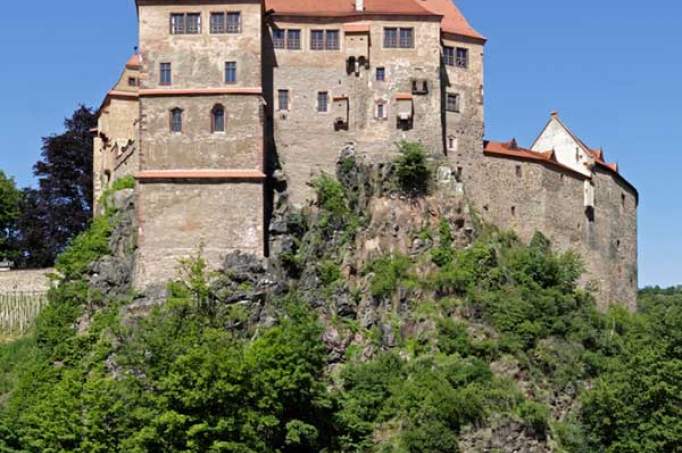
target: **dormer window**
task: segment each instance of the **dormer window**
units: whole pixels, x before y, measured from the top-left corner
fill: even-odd
[[[175,108],[170,111],[170,131],[173,133],[182,133],[182,115],[183,111],[179,108]]]

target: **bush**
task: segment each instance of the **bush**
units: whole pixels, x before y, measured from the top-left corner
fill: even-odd
[[[428,167],[426,153],[422,145],[417,143],[401,142],[398,147],[401,154],[395,162],[397,179],[400,190],[406,195],[415,197],[426,195],[429,190],[429,186],[431,178],[431,171]]]
[[[545,405],[531,401],[524,401],[518,408],[519,416],[524,420],[527,425],[539,438],[544,439],[547,433],[550,414],[549,408]]]
[[[403,255],[397,255],[393,256],[386,256],[373,261],[365,268],[365,273],[374,273],[371,279],[370,286],[370,292],[374,298],[387,298],[396,291],[401,284],[410,287],[414,286],[415,282],[410,276],[409,271],[412,266],[412,263],[409,258]]]

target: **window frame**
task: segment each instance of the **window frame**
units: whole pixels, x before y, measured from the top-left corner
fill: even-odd
[[[212,107],[211,113],[211,132],[215,134],[218,133],[226,133],[226,114],[225,107],[221,104],[217,104]],[[218,112],[221,116],[221,124],[218,123]],[[217,128],[220,124],[221,128]]]
[[[330,96],[329,91],[317,91],[316,112],[319,113],[324,114],[330,112]],[[320,102],[324,99],[324,103]],[[320,108],[324,106],[324,109]]]
[[[448,66],[455,66],[456,56],[456,52],[455,47],[449,46],[443,46],[443,60],[445,65]]]
[[[384,27],[383,45],[384,49],[415,49],[415,27]],[[403,33],[409,33],[409,42],[406,43]],[[390,40],[388,34],[395,32],[395,37],[390,37]]]
[[[172,64],[169,62],[161,62],[159,68],[159,86],[171,86],[173,77],[172,76]],[[167,80],[163,75],[167,74]]]
[[[202,12],[171,12],[169,18],[169,31],[171,35],[198,35],[202,34]],[[189,17],[195,17],[198,19],[196,23],[197,27],[190,31],[189,22]],[[182,23],[178,23],[178,19],[182,19]]]
[[[386,68],[384,67],[378,67],[376,68],[375,77],[375,81],[380,82],[385,82],[386,80]],[[381,77],[378,75],[381,74]]]
[[[225,14],[225,34],[238,34],[242,32],[242,16],[241,11],[227,11]],[[231,23],[230,21],[230,17],[234,17],[236,16],[237,18],[236,28],[230,28]]]
[[[181,134],[183,130],[183,108],[175,107],[169,111],[169,129],[172,134]],[[176,114],[179,116],[176,118]]]
[[[325,50],[331,51],[335,51],[340,50],[340,39],[341,37],[339,29],[331,29],[329,30],[325,30],[325,35],[324,42]],[[330,38],[329,40],[330,35],[335,36],[335,41],[331,42],[334,44],[333,48],[330,44]]]
[[[314,51],[320,51],[325,50],[325,41],[326,31],[321,29],[311,29],[310,32],[310,49]]]
[[[461,113],[461,103],[460,94],[458,93],[447,93],[446,102],[446,111],[450,113]],[[451,108],[450,98],[454,98],[455,100],[454,106]]]
[[[277,110],[280,112],[289,112],[291,107],[290,89],[278,89],[278,103]],[[283,109],[282,97],[284,95],[286,100],[286,104]]]
[[[209,34],[224,34],[226,29],[226,12],[221,12],[215,11],[210,13]],[[221,18],[220,24],[219,22],[220,27],[215,27],[216,24],[214,20],[217,16]]]
[[[226,61],[225,64],[224,83],[230,85],[238,83],[238,66],[237,61]],[[231,80],[228,76],[229,74],[233,74],[234,76]]]
[[[469,69],[469,49],[462,47],[455,47],[455,64],[454,66],[460,69]]]
[[[375,119],[380,121],[384,121],[388,120],[389,115],[388,114],[388,102],[382,99],[375,101]],[[379,111],[381,107],[381,112]]]
[[[286,41],[285,45],[287,50],[302,50],[302,29],[286,29]],[[293,33],[299,34],[297,35],[299,36],[293,41],[297,44],[294,48],[292,45],[292,39],[291,35]]]
[[[286,49],[286,43],[287,29],[273,28],[271,36],[273,44],[273,48],[278,49]],[[275,35],[276,33],[279,34],[281,33],[281,39]]]

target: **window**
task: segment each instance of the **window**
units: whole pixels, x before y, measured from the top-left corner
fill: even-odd
[[[138,84],[137,78],[133,77],[129,77],[128,80],[128,85],[132,87],[136,87]]]
[[[327,30],[326,35],[325,46],[327,50],[339,50],[340,46],[339,31],[337,30]]]
[[[384,28],[384,48],[398,48],[398,28]]]
[[[185,34],[185,14],[171,14],[171,34]]]
[[[414,30],[411,28],[396,28],[390,27],[384,29],[384,48],[414,48]]]
[[[339,36],[339,30],[311,30],[311,50],[338,50],[340,45]]]
[[[317,111],[321,113],[325,113],[328,112],[328,101],[329,99],[328,92],[318,92],[317,101]]]
[[[210,24],[210,33],[214,34],[225,33],[226,28],[225,27],[225,13],[211,13]]]
[[[623,192],[621,195],[621,206],[624,210],[626,206],[626,196]]]
[[[413,48],[414,44],[413,29],[411,28],[401,28],[400,31],[400,44],[399,42],[401,48]]]
[[[520,165],[516,165],[515,172],[517,177],[522,177],[522,167]]]
[[[199,34],[201,31],[201,15],[193,13],[194,14],[187,14],[186,19],[186,34]]]
[[[290,50],[301,50],[301,31],[297,29],[293,29],[291,30],[287,30],[287,39],[286,48]]]
[[[445,46],[443,49],[443,56],[444,64],[450,66],[454,66],[455,64],[455,49],[452,47]]]
[[[171,85],[172,82],[171,63],[161,63],[160,66],[160,85]]]
[[[225,132],[225,111],[223,105],[217,105],[213,107],[211,116],[212,118],[212,133],[221,132]]]
[[[376,70],[376,80],[381,82],[385,81],[385,78],[386,72],[384,67],[378,67]]]
[[[447,147],[449,151],[457,151],[458,147],[458,140],[456,137],[452,136],[448,136],[447,141]]]
[[[274,48],[284,49],[285,47],[285,30],[278,29],[274,29],[272,34],[273,38],[273,44]]]
[[[170,30],[171,34],[197,34],[201,33],[201,15],[198,13],[190,13],[186,14],[182,13],[173,13],[171,16]]]
[[[182,133],[182,110],[179,108],[174,108],[170,113],[170,128],[171,132],[176,133]]]
[[[469,60],[469,54],[468,49],[464,48],[457,48],[456,51],[456,67],[465,69],[468,68]]]
[[[387,118],[386,103],[383,101],[378,101],[376,105],[376,118],[382,120],[388,119]]]
[[[289,90],[279,90],[278,93],[278,110],[281,111],[288,111],[289,109]]]
[[[311,50],[324,50],[324,38],[325,32],[322,30],[311,30]]]
[[[457,94],[448,94],[447,97],[447,103],[446,108],[448,112],[454,112],[459,113],[460,109],[459,100],[459,95]]]
[[[229,84],[233,84],[237,82],[237,62],[225,62],[225,83]]]
[[[511,215],[514,216],[516,215],[516,208],[517,207],[513,206],[511,208]]]
[[[226,33],[241,33],[241,12],[227,12],[226,29]]]

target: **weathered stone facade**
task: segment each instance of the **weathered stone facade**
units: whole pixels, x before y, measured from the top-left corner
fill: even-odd
[[[140,52],[125,69],[138,71],[139,87],[125,90],[126,72],[104,103],[96,140],[95,177],[96,192],[132,166],[135,170],[139,232],[135,284],[140,287],[172,276],[179,258],[194,254],[202,243],[209,262],[216,267],[232,251],[268,254],[267,234],[274,176],[285,175],[290,202],[301,207],[313,198],[309,180],[321,172],[333,174],[340,150],[350,145],[359,153],[376,162],[392,157],[400,140],[420,142],[436,157],[446,157],[472,204],[485,220],[516,231],[526,240],[537,230],[547,234],[561,250],[574,249],[583,256],[588,271],[584,282],[595,288],[602,306],[621,302],[633,308],[637,284],[637,192],[604,158],[602,151],[588,148],[554,116],[530,150],[522,150],[515,144],[484,144],[484,38],[471,28],[454,4],[446,0],[330,0],[322,2],[283,0],[138,0]],[[120,166],[104,152],[103,136],[128,139],[134,152]]]
[[[0,272],[0,294],[29,293],[45,293],[51,288],[51,282],[48,276],[55,271],[52,269],[39,269],[37,270],[17,270]]]

